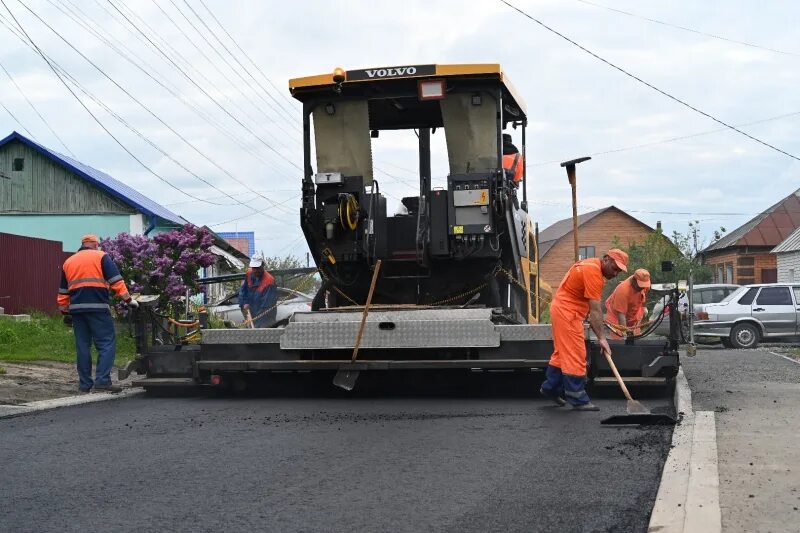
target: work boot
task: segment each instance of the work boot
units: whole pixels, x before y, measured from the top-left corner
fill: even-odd
[[[545,397],[549,399],[559,406],[563,406],[566,404],[566,400],[562,397],[556,393],[540,388],[540,394]]]
[[[111,393],[119,393],[122,391],[122,387],[110,384],[106,385],[95,385],[91,392],[96,393],[104,393],[102,392]]]
[[[576,405],[572,405],[572,409],[575,411],[597,411],[601,410],[597,406],[590,402],[588,402],[588,403]]]
[[[91,392],[91,389],[78,387],[78,393],[81,394],[87,394]]]

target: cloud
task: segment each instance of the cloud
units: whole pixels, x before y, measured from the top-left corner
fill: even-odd
[[[498,2],[483,1],[378,3],[365,0],[288,2],[205,2],[256,63],[256,69],[226,40],[242,63],[224,64],[214,50],[224,53],[207,32],[192,29],[170,3],[156,0],[168,17],[151,2],[125,3],[123,9],[170,58],[166,59],[106,4],[79,3],[83,19],[141,65],[141,71],[44,0],[31,1],[29,5],[146,106],[141,108],[14,2],[10,5],[37,43],[129,123],[190,170],[260,211],[270,205],[250,188],[287,205],[267,211],[281,223],[241,206],[216,206],[190,200],[147,172],[108,137],[50,73],[46,65],[6,30],[0,60],[79,159],[108,172],[198,224],[245,217],[215,229],[257,231],[257,247],[272,256],[283,250],[302,255],[305,249],[299,225],[300,166],[300,106],[288,96],[288,78],[331,71],[335,67],[354,68],[394,64],[500,62],[528,104],[528,191],[534,217],[544,225],[570,215],[570,191],[559,163],[533,164],[611,150],[714,129],[720,126],[597,61]],[[520,7],[644,79],[730,123],[746,122],[800,110],[797,58],[694,35],[573,2],[517,0]],[[758,212],[797,187],[799,163],[729,131],[596,156],[579,169],[579,203],[583,208],[613,205],[642,212],[635,215],[653,226],[658,218],[668,227],[681,228],[691,216],[666,212],[735,212]],[[723,11],[713,5],[682,0],[665,4],[643,4],[629,0],[614,7],[768,46],[793,50],[800,7],[795,3],[727,2]],[[417,165],[416,138],[406,132],[383,132],[374,145],[377,175],[392,204],[414,192]],[[223,203],[233,203],[216,189],[203,184],[99,109],[97,118],[149,167],[191,194]],[[63,152],[58,142],[7,80],[3,80],[3,102],[42,143]],[[790,153],[800,153],[797,116],[744,128]],[[434,185],[444,185],[448,167],[440,132],[434,136]],[[150,110],[215,162],[209,162],[149,114]],[[0,109],[0,130],[21,129]],[[210,26],[217,28],[204,9],[192,2]],[[186,17],[202,28],[182,3]],[[247,185],[235,182],[218,165]],[[203,93],[211,95],[235,120]],[[177,71],[173,60],[193,81]]]

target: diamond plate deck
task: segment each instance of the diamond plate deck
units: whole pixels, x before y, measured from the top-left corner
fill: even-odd
[[[202,331],[202,339],[201,344],[253,344],[278,343],[283,332],[282,328],[268,329],[208,329]]]
[[[411,309],[389,310],[370,310],[367,317],[367,322],[425,321],[453,321],[482,319],[487,321],[491,319],[492,309],[479,309]],[[300,312],[293,315],[290,323],[356,322],[361,322],[362,311],[357,309],[350,311]]]
[[[445,348],[454,347],[499,347],[501,337],[490,320],[382,320],[378,313],[372,320],[368,320],[361,343],[361,348],[370,349]],[[324,322],[290,322],[280,340],[280,349],[295,350],[324,349],[353,349],[361,320]],[[389,324],[392,329],[381,329]]]

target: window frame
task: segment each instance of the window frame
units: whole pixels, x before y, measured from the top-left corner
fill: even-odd
[[[775,287],[762,287],[754,301],[755,305],[762,306],[777,306],[794,305],[792,294],[792,290],[787,286],[779,286]],[[788,303],[771,303],[761,302],[760,298],[768,292],[776,294],[783,292],[784,294],[789,296]]]

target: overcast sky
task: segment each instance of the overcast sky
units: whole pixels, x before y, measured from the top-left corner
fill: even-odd
[[[206,224],[219,231],[256,231],[256,247],[267,255],[306,254],[298,216],[302,156],[299,106],[288,97],[288,78],[353,68],[432,63],[501,63],[528,105],[528,190],[531,216],[543,227],[570,215],[570,191],[559,161],[604,152],[578,168],[580,212],[615,204],[653,227],[660,219],[666,231],[685,230],[689,220],[700,220],[706,236],[721,225],[731,230],[800,186],[800,162],[733,132],[622,74],[497,1],[360,1],[124,0],[2,0],[37,45],[104,106],[72,88],[109,131],[159,178],[126,153],[88,114],[42,59],[7,28],[10,13],[0,4],[0,60],[20,90],[0,71],[0,132],[20,131],[45,145],[113,175],[196,224]],[[513,4],[611,62],[680,99],[791,154],[800,157],[800,3],[789,1],[642,1],[512,0]],[[405,132],[379,137],[373,147],[378,178],[393,210],[396,198],[413,193],[416,145],[413,133]],[[44,25],[26,5],[141,103],[134,101]],[[441,150],[434,162],[434,183],[444,183],[447,156]],[[257,66],[257,70],[217,25],[205,5]],[[140,34],[115,10],[115,5],[147,35]],[[236,59],[220,46],[203,23],[217,34]],[[694,30],[688,31],[643,19],[648,18]],[[37,116],[22,92],[50,125]],[[605,9],[600,5],[628,12],[642,18]]]

